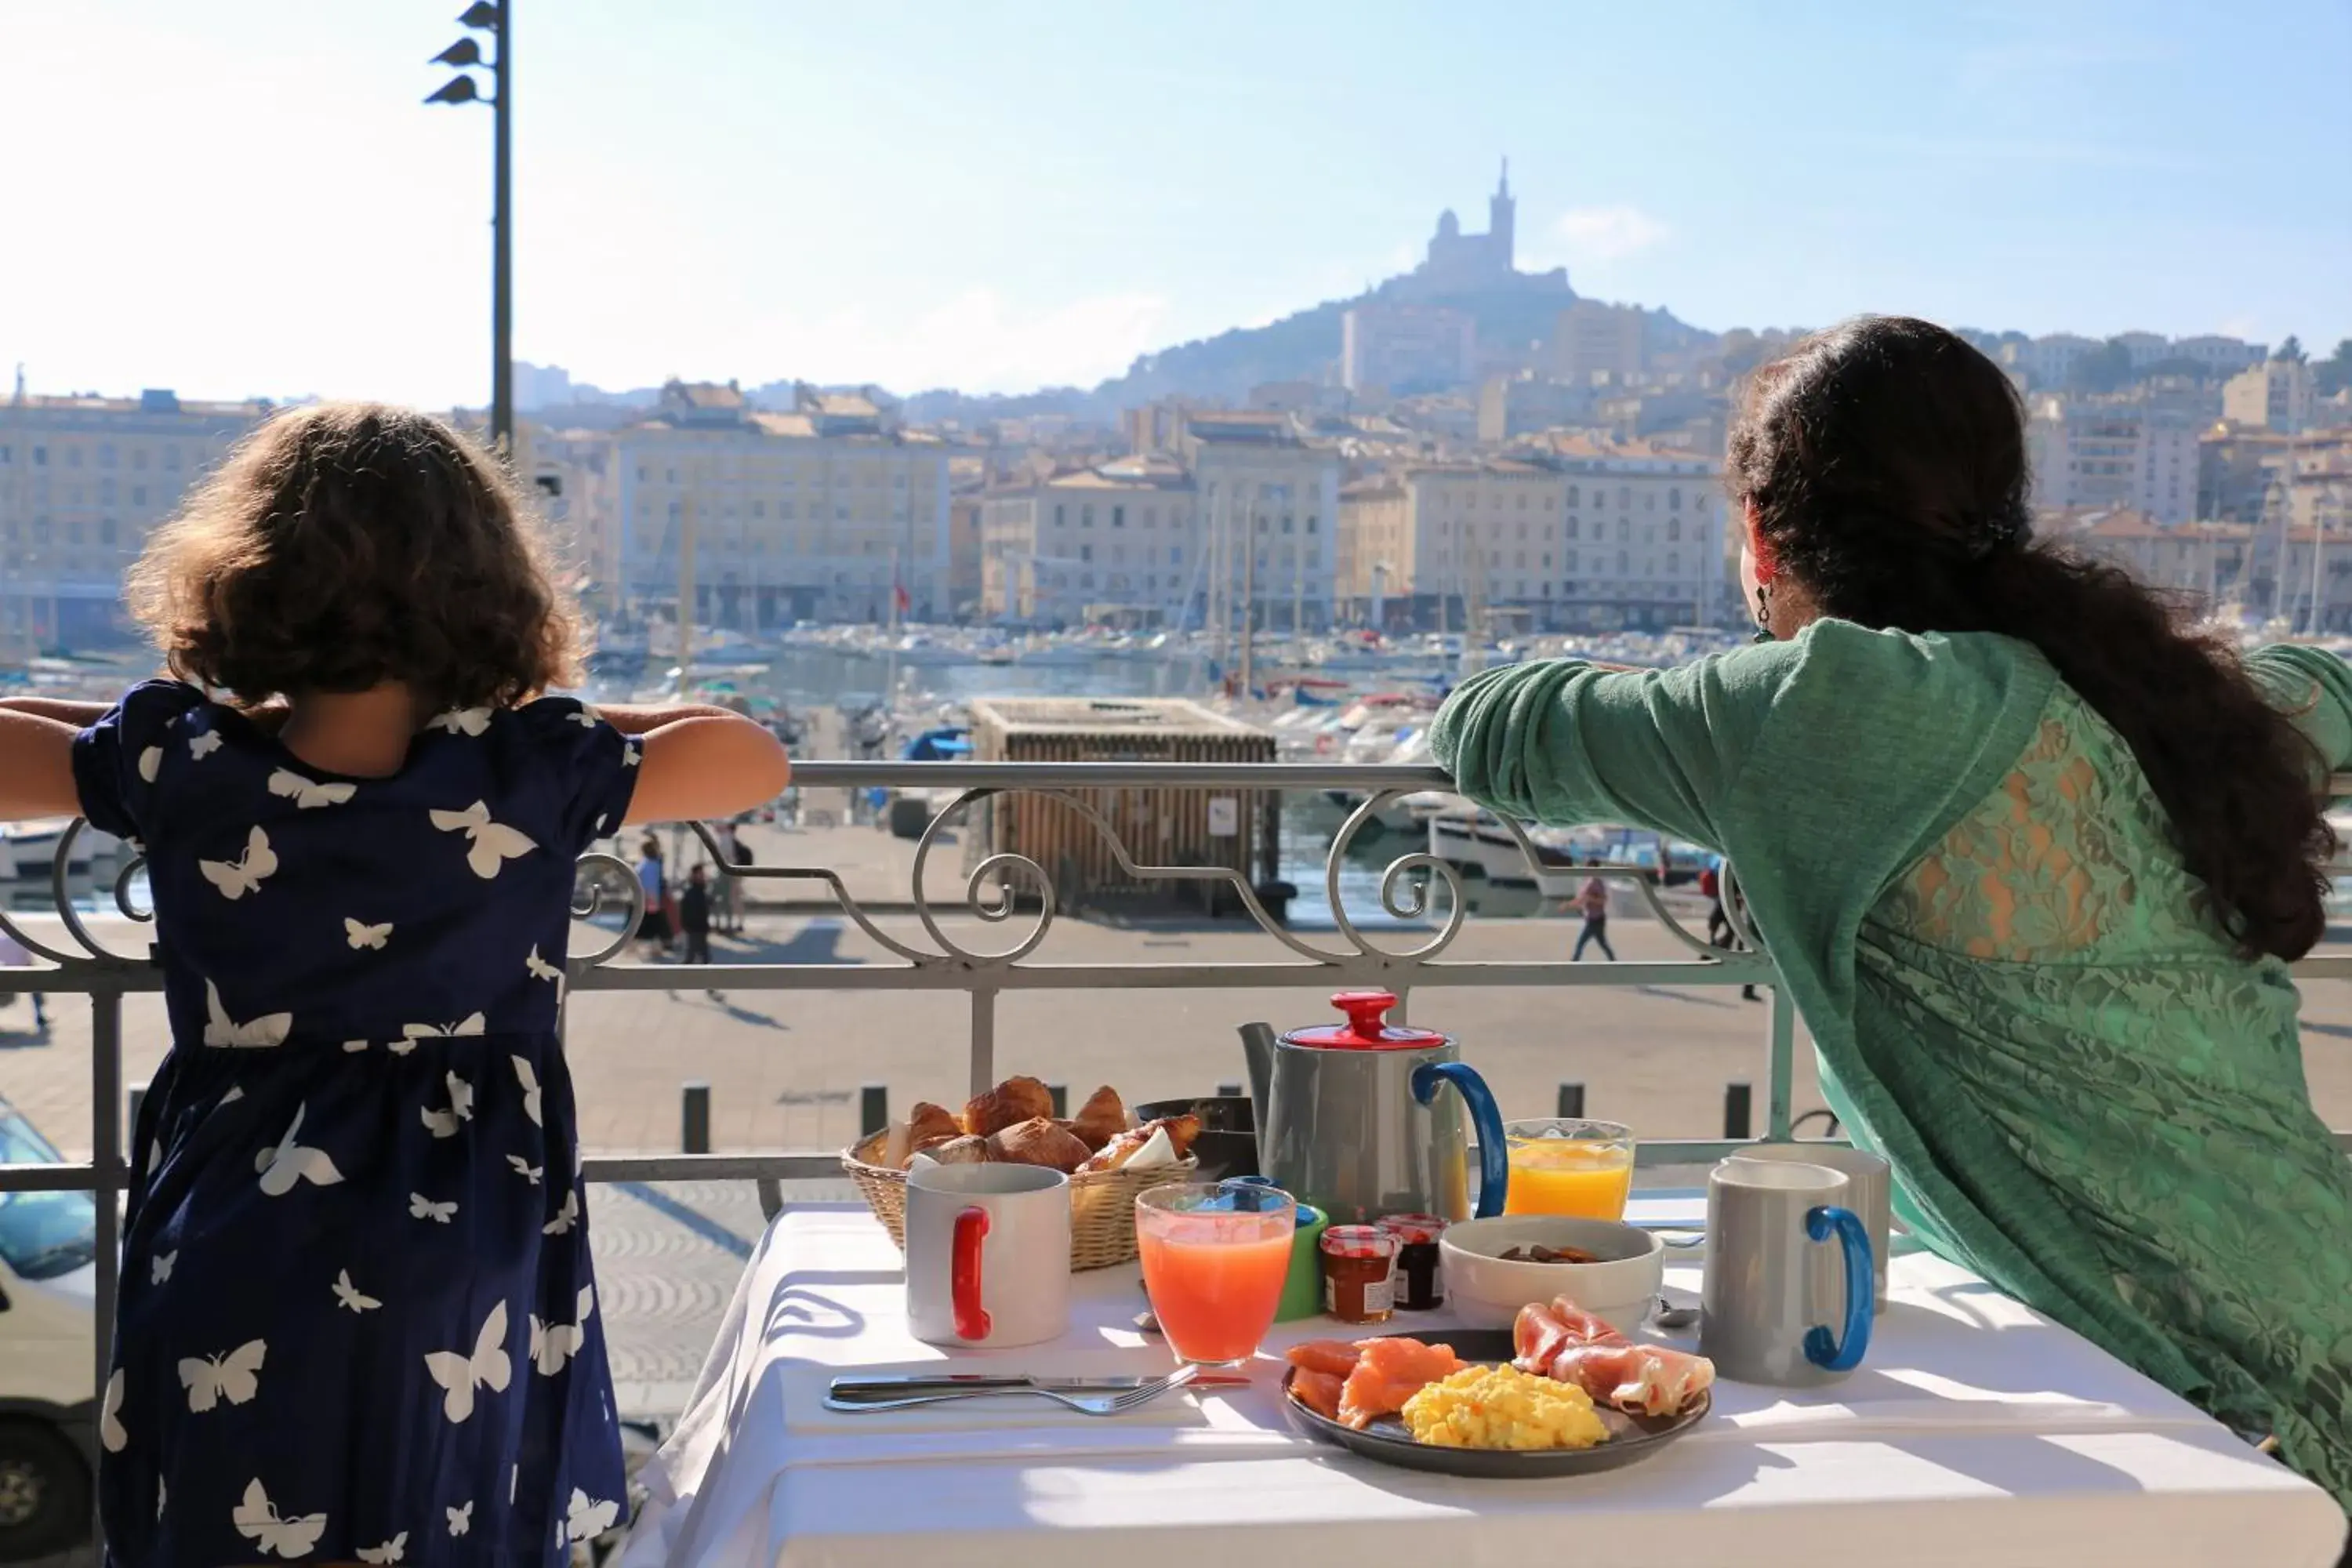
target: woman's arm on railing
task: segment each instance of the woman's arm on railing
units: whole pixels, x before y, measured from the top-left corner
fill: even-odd
[[[80,805],[71,761],[74,738],[82,725],[25,709],[26,700],[0,704],[0,820],[80,814]]]
[[[726,708],[707,704],[677,703],[663,704],[596,705],[595,711],[623,734],[635,736],[646,735],[667,724],[698,718],[740,719],[744,716]]]
[[[599,709],[605,718],[625,732],[644,736],[639,777],[624,822],[636,824],[727,816],[760,805],[780,795],[789,782],[790,767],[783,747],[771,731],[756,721],[725,709],[684,706],[668,709]]]

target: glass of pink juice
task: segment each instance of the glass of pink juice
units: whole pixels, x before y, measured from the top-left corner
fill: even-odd
[[[1230,1182],[1223,1184],[1175,1184],[1149,1189],[1136,1198],[1139,1248],[1146,1289],[1162,1333],[1180,1362],[1208,1367],[1234,1367],[1254,1356],[1275,1318],[1290,1266],[1297,1228],[1296,1204],[1289,1194],[1269,1186]]]

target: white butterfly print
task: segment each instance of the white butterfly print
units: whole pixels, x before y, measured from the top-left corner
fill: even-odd
[[[289,770],[279,769],[271,773],[266,784],[268,794],[294,800],[299,809],[311,809],[349,803],[356,795],[356,785],[349,782],[321,783],[310,780]]]
[[[121,1453],[127,1445],[128,1436],[119,1418],[124,1397],[125,1372],[117,1367],[110,1377],[104,1392],[99,1425],[99,1432],[101,1445],[108,1453]]]
[[[410,1024],[404,1027],[404,1036],[410,1044],[406,1047],[397,1045],[387,1047],[398,1054],[406,1054],[406,1049],[413,1049],[413,1042],[420,1038],[468,1037],[482,1036],[486,1031],[486,1015],[478,1012],[454,1024],[444,1026],[426,1024]]]
[[[367,924],[347,915],[344,920],[348,946],[352,950],[383,950],[394,929],[393,923]]]
[[[268,1015],[241,1025],[229,1017],[214,982],[206,980],[206,1002],[208,1019],[202,1038],[206,1047],[275,1047],[282,1045],[290,1031],[293,1019],[290,1012]]]
[[[402,1531],[373,1548],[358,1548],[355,1553],[357,1560],[364,1564],[393,1564],[404,1562],[407,1532]]]
[[[151,1259],[151,1284],[159,1285],[168,1281],[176,1259],[176,1250],[166,1253],[155,1253]]]
[[[198,859],[199,870],[226,900],[233,901],[257,890],[261,882],[278,869],[278,860],[262,826],[256,825],[250,831],[245,853],[235,862]]]
[[[545,1323],[535,1315],[530,1315],[530,1357],[541,1374],[553,1377],[585,1342],[585,1324],[593,1311],[593,1286],[584,1286],[577,1294],[577,1319],[572,1324]]]
[[[551,982],[557,986],[557,1000],[562,1001],[565,982],[565,971],[562,966],[547,962],[541,957],[538,947],[534,944],[527,956],[526,968],[528,975],[534,980]]]
[[[601,716],[593,706],[583,703],[577,711],[567,716],[569,721],[587,729],[593,729],[601,721]]]
[[[475,1389],[482,1386],[501,1394],[508,1388],[511,1376],[511,1360],[504,1345],[508,1323],[507,1305],[500,1300],[490,1308],[470,1354],[459,1352],[427,1352],[424,1358],[430,1377],[445,1391],[444,1412],[450,1423],[465,1423],[475,1410]]]
[[[523,1090],[523,1109],[529,1119],[536,1125],[542,1125],[541,1091],[531,1061],[520,1055],[514,1055],[510,1058],[520,1084]]]
[[[437,1110],[424,1107],[419,1108],[423,1123],[436,1139],[454,1136],[462,1121],[471,1120],[473,1112],[473,1091],[470,1084],[453,1070],[445,1076],[451,1104],[446,1110]]]
[[[221,748],[224,739],[217,731],[207,731],[193,736],[189,743],[189,750],[192,759],[201,761]]]
[[[614,1528],[618,1518],[619,1509],[617,1500],[596,1501],[590,1500],[582,1489],[574,1488],[571,1497],[563,1527],[567,1542],[577,1542],[589,1541]]]
[[[625,743],[623,762],[625,766],[635,767],[640,765],[642,759],[642,743],[635,740],[630,740]]]
[[[452,1537],[463,1536],[469,1532],[470,1518],[473,1504],[470,1500],[461,1507],[445,1508],[448,1534]]]
[[[426,1219],[438,1224],[448,1225],[457,1212],[458,1206],[456,1200],[437,1202],[426,1198],[421,1194],[412,1193],[410,1212],[413,1218]]]
[[[339,1183],[344,1178],[323,1149],[298,1145],[296,1139],[308,1108],[306,1102],[299,1105],[287,1131],[275,1147],[258,1152],[255,1166],[260,1173],[259,1187],[265,1195],[284,1195],[304,1180],[321,1185]]]
[[[379,1309],[382,1305],[381,1300],[362,1294],[353,1286],[347,1268],[340,1271],[332,1289],[339,1306],[357,1314]]]
[[[446,710],[429,720],[425,728],[442,730],[453,735],[479,736],[488,731],[493,710],[485,707]]]
[[[257,1394],[257,1374],[265,1362],[266,1342],[257,1339],[219,1355],[180,1359],[177,1375],[186,1391],[191,1413],[210,1412],[223,1397],[232,1405],[248,1403]]]
[[[388,1042],[385,1047],[388,1052],[395,1056],[406,1056],[415,1049],[415,1038],[404,1038],[398,1041]]]
[[[572,1230],[579,1216],[578,1192],[575,1188],[568,1192],[554,1218],[542,1226],[542,1234],[551,1236],[566,1234]]]
[[[368,1049],[369,1042],[364,1038],[347,1040],[342,1043],[342,1050],[348,1054],[356,1054],[362,1053]]]
[[[307,1555],[315,1548],[329,1521],[324,1512],[289,1518],[281,1517],[257,1478],[251,1481],[232,1515],[233,1524],[241,1534],[257,1542],[257,1549],[263,1557],[274,1553],[288,1560]]]
[[[478,800],[464,811],[430,810],[429,816],[434,826],[445,832],[465,832],[470,845],[467,864],[479,879],[491,879],[499,875],[504,860],[520,858],[538,849],[536,842],[516,828],[493,821],[486,803]]]
[[[517,1173],[522,1175],[531,1185],[538,1185],[543,1177],[543,1166],[535,1166],[529,1164],[523,1156],[509,1153],[505,1158]]]
[[[157,780],[163,753],[162,746],[152,746],[143,750],[140,755],[137,765],[138,772],[143,782],[152,785]]]

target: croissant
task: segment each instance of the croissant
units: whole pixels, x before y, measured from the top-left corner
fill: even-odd
[[[990,1136],[1023,1121],[1053,1116],[1052,1098],[1045,1085],[1034,1078],[1016,1075],[971,1100],[964,1109],[961,1123],[964,1131],[978,1136]]]
[[[1117,1135],[1078,1166],[1076,1173],[1087,1173],[1120,1169],[1131,1161],[1150,1140],[1157,1123],[1130,1129]]]
[[[1075,1120],[1075,1131],[1091,1151],[1097,1151],[1128,1127],[1129,1117],[1126,1107],[1118,1091],[1107,1085],[1097,1089],[1079,1110]]]
[[[1023,1121],[994,1134],[989,1141],[1004,1161],[1053,1168],[1066,1173],[1075,1170],[1089,1156],[1086,1145],[1075,1134],[1055,1124],[1050,1118],[1040,1117]]]
[[[1201,1122],[1198,1116],[1188,1114],[1162,1119],[1150,1125],[1167,1131],[1176,1159],[1181,1160],[1186,1157],[1201,1131]]]
[[[918,1101],[909,1112],[908,1141],[910,1147],[919,1148],[929,1142],[960,1135],[963,1131],[953,1113],[932,1102]]]

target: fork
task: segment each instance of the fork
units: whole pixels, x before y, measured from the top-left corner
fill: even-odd
[[[1188,1364],[1158,1380],[1111,1395],[1079,1395],[1032,1385],[965,1390],[876,1401],[839,1401],[829,1395],[824,1402],[825,1408],[843,1413],[896,1410],[934,1404],[1009,1394],[1040,1395],[1087,1415],[1113,1416],[1136,1409],[1166,1393],[1193,1381],[1201,1369]]]

